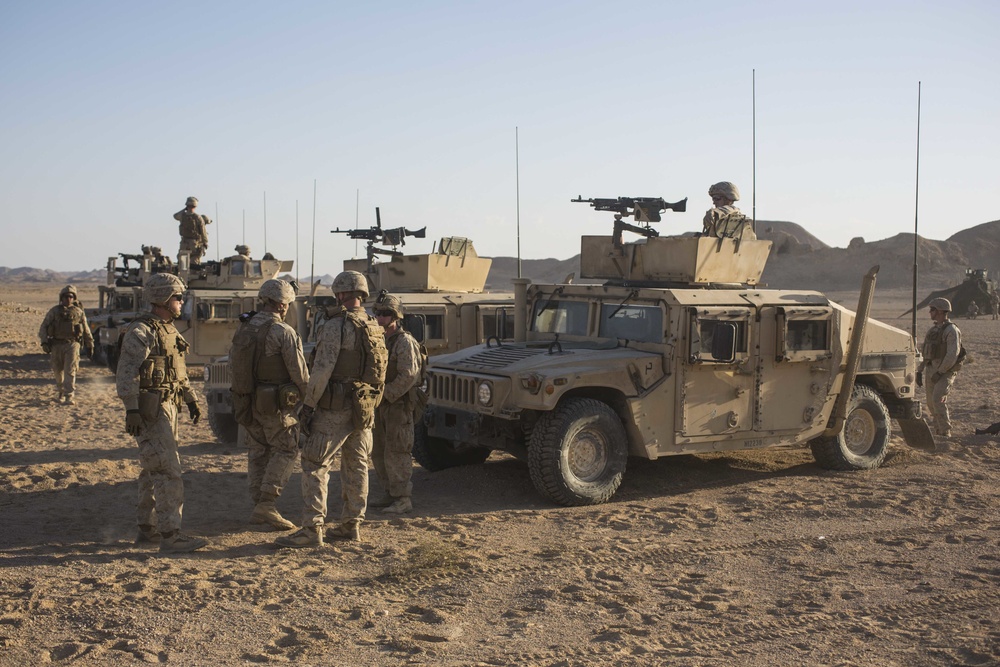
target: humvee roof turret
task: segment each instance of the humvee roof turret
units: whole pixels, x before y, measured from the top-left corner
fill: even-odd
[[[556,503],[571,505],[604,502],[618,490],[630,455],[649,459],[678,454],[809,444],[821,465],[842,469],[877,467],[887,454],[891,417],[897,420],[909,445],[927,448],[934,444],[913,394],[919,354],[910,334],[867,317],[877,268],[867,275],[857,315],[813,291],[764,289],[757,285],[771,244],[765,240],[692,236],[662,238],[653,230],[622,224],[619,210],[613,235],[582,238],[581,275],[606,281],[600,285],[523,285],[516,289],[517,307],[526,311],[526,325],[516,329],[514,343],[489,343],[432,359],[429,370],[429,406],[413,447],[415,459],[430,470],[484,461],[495,448],[525,459],[536,488]],[[646,237],[628,244],[622,240],[622,227]]]

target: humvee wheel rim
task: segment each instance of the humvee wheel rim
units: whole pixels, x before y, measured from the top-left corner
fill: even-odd
[[[859,409],[852,412],[844,427],[844,441],[848,449],[855,454],[866,454],[874,443],[876,435],[876,424],[872,415],[867,410]]]
[[[568,444],[566,458],[569,470],[577,479],[588,482],[599,480],[609,464],[609,446],[607,441],[599,432],[585,428]]]

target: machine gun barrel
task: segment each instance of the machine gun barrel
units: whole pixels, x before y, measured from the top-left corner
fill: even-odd
[[[613,242],[615,246],[621,246],[623,231],[627,230],[641,235],[648,238],[659,236],[659,232],[648,224],[661,221],[660,213],[666,210],[681,212],[686,212],[687,198],[674,203],[666,202],[663,198],[643,197],[595,198],[586,199],[579,197],[570,201],[577,203],[589,203],[595,210],[615,212]],[[645,223],[644,226],[633,225],[625,222],[621,218],[633,216],[635,221]]]

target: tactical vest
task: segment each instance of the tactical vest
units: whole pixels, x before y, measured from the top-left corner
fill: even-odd
[[[231,389],[234,393],[247,394],[253,392],[258,383],[267,384],[282,384],[290,382],[291,378],[280,352],[276,355],[265,355],[267,336],[273,326],[278,324],[273,319],[256,325],[251,324],[252,320],[241,325],[234,337],[230,352],[231,382]]]
[[[418,344],[419,360],[418,358],[419,368],[415,386],[421,386],[427,363],[427,354],[426,347],[422,344]],[[387,384],[395,380],[398,375],[398,357],[390,352],[387,366],[385,380]],[[387,350],[392,350],[398,336],[404,335],[411,338],[413,337],[410,333],[399,327],[385,342]]]
[[[164,389],[176,389],[180,383],[187,379],[185,356],[190,346],[173,325],[150,313],[146,313],[127,327],[123,336],[140,323],[145,324],[153,331],[155,342],[152,349],[139,370],[140,390]]]
[[[342,344],[345,338],[343,334],[346,326],[353,326],[357,343],[354,349],[341,348],[331,376],[331,382],[359,382],[375,387],[383,387],[386,377],[387,353],[383,331],[375,319],[362,312],[344,311],[334,316],[326,326],[340,324],[342,334],[341,338]]]
[[[46,333],[47,337],[56,339],[80,341],[83,337],[84,330],[83,315],[83,311],[76,306],[65,307],[59,306],[55,316],[46,327]]]
[[[939,361],[945,358],[947,354],[947,344],[945,338],[945,332],[948,326],[956,326],[953,322],[949,321],[942,326],[935,326],[930,329],[927,334],[923,346],[922,353],[925,358],[935,361]],[[956,366],[962,363],[966,360],[967,354],[964,345],[960,345],[958,356],[956,360]]]
[[[179,228],[179,232],[182,237],[199,239],[202,235],[202,221],[201,214],[182,212]]]

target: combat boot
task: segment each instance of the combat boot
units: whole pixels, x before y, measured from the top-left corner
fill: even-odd
[[[137,534],[134,543],[136,545],[149,544],[161,541],[161,535],[155,527],[147,524],[139,524]]]
[[[383,513],[392,514],[403,514],[412,511],[413,507],[412,502],[410,497],[402,497],[397,499],[390,505],[381,510]]]
[[[326,534],[326,538],[334,540],[361,541],[360,530],[360,523],[356,521],[350,521],[339,524],[327,529]]]
[[[396,500],[394,497],[387,493],[383,493],[380,497],[374,500],[370,500],[367,502],[367,506],[375,508],[384,508],[393,504]]]
[[[309,547],[320,547],[324,545],[322,526],[304,526],[299,530],[292,534],[279,537],[275,540],[275,545],[282,547],[300,548]]]
[[[74,397],[74,396],[71,392],[70,394],[66,394],[64,398],[64,404],[67,405],[75,405],[76,403]]]
[[[261,524],[267,524],[279,530],[289,530],[295,528],[295,524],[281,516],[276,508],[273,500],[259,502],[255,507],[250,518],[252,523]]]
[[[54,401],[58,404],[62,404],[64,395],[61,389],[57,389],[57,395]]]
[[[208,545],[208,541],[202,538],[193,537],[185,535],[176,530],[171,532],[161,534],[161,539],[159,551],[162,553],[182,553],[191,552],[202,548]]]

